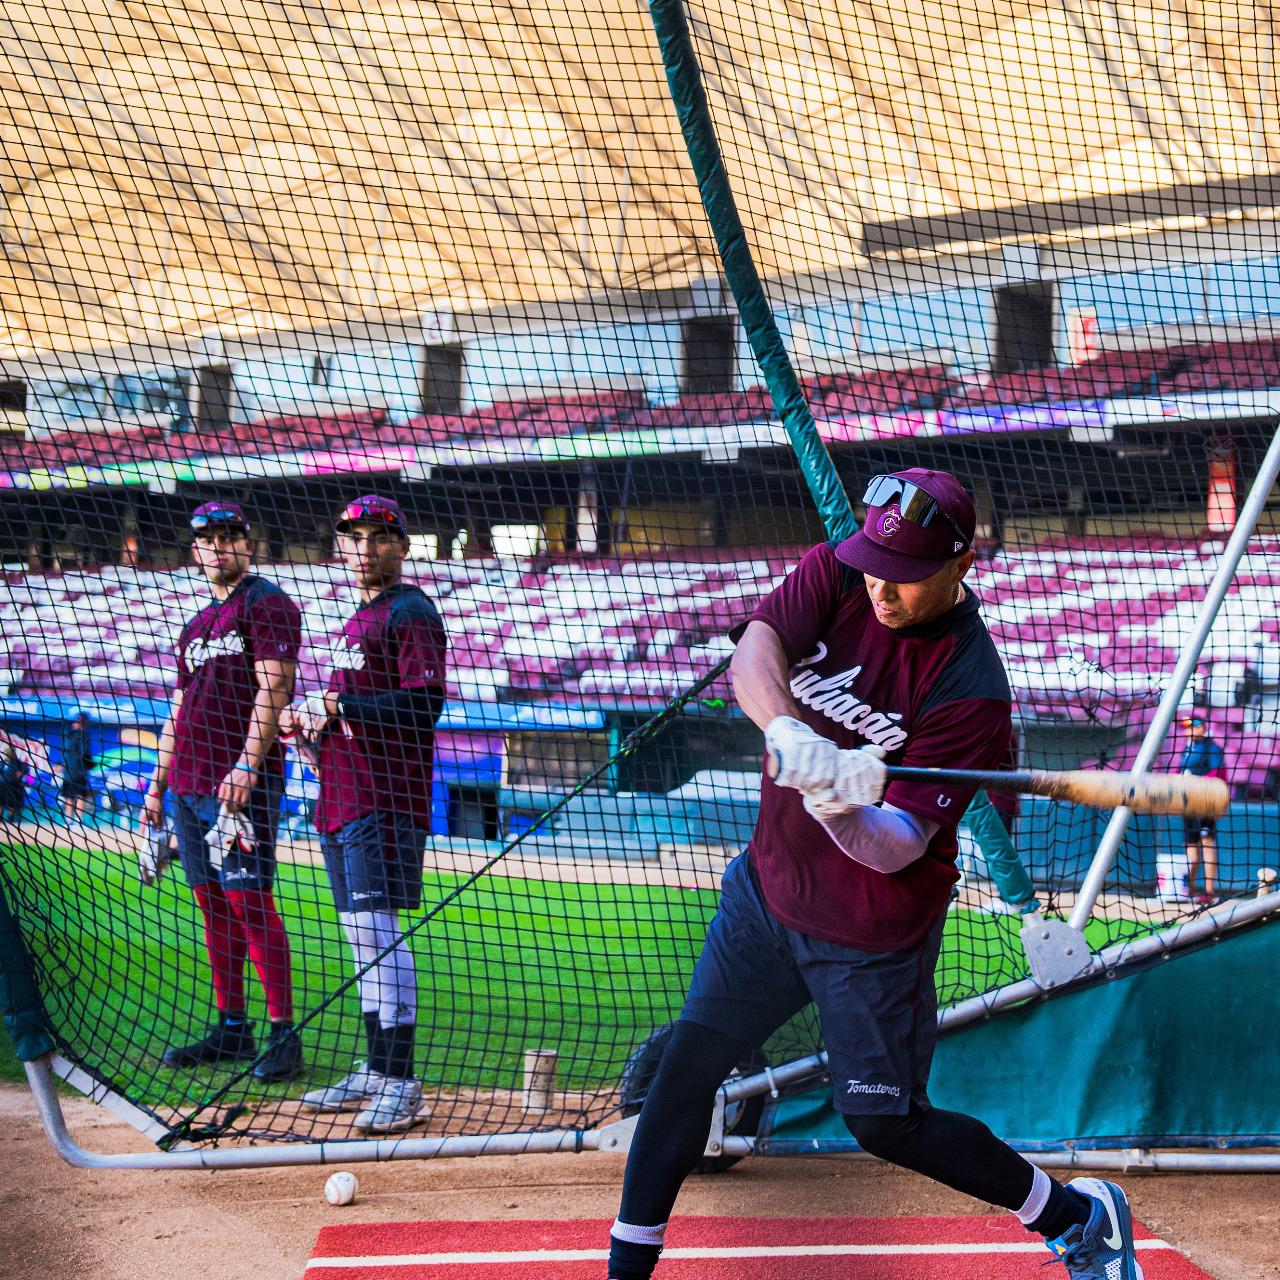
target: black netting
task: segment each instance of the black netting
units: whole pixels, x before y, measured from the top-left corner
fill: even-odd
[[[843,514],[814,502],[813,467],[779,420],[718,257],[643,8],[203,5],[84,9],[18,2],[5,14],[0,280],[0,729],[5,830],[0,869],[60,1052],[189,1139],[366,1137],[364,1101],[302,1103],[365,1062],[423,1089],[413,1132],[447,1136],[602,1124],[634,1104],[623,1075],[634,1050],[677,1015],[726,863],[752,833],[762,738],[732,698],[728,634]],[[1134,762],[1280,413],[1269,27],[1241,11],[955,5],[863,11],[696,4],[686,13],[745,240],[825,450],[852,498],[874,474],[920,465],[954,472],[975,495],[978,558],[969,578],[1012,680],[1020,766],[1123,769]],[[1209,835],[1162,816],[1135,818],[1086,932],[1098,948],[1271,885],[1280,793],[1279,530],[1265,508],[1155,767],[1178,772],[1198,716],[1234,799]],[[1028,975],[1019,929],[1029,910],[1068,916],[1109,814],[996,791],[965,823],[938,981],[948,1005]],[[183,687],[177,770],[163,799],[188,864],[140,878],[147,785],[167,764],[175,681]],[[264,816],[216,871],[202,839],[235,773]],[[766,1046],[774,1064],[820,1047],[807,1016]],[[367,823],[343,865],[317,828]],[[321,780],[342,776],[340,808],[317,814]],[[299,723],[287,746],[267,746],[287,705]],[[396,869],[391,886],[359,880],[370,865]]]

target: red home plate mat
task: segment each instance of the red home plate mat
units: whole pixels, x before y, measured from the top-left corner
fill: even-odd
[[[867,1280],[1043,1280],[1066,1272],[1040,1269],[1050,1255],[1009,1215],[945,1218],[751,1219],[716,1217],[679,1217],[673,1223],[658,1274],[663,1280]],[[609,1221],[568,1220],[393,1223],[323,1227],[304,1280],[516,1280],[603,1280]],[[1208,1280],[1206,1274],[1138,1224],[1138,1255],[1147,1280]]]

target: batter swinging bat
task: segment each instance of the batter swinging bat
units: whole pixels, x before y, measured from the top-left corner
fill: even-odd
[[[1097,770],[1048,771],[1038,770],[1008,771],[969,770],[886,766],[889,781],[922,782],[1034,794],[1101,808],[1126,807],[1138,813],[1217,818],[1225,813],[1229,803],[1229,790],[1221,779],[1182,774],[1135,774]],[[776,776],[777,762],[769,752],[768,776]]]

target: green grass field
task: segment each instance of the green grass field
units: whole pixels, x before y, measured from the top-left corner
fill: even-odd
[[[696,946],[714,905],[714,894],[666,888],[627,888],[492,876],[422,926],[412,939],[420,976],[420,1065],[435,1083],[483,1088],[515,1086],[526,1047],[558,1046],[565,1087],[590,1087],[616,1075],[632,1047],[677,1010]],[[109,1077],[131,1097],[183,1107],[200,1101],[228,1075],[197,1077],[169,1071],[158,1061],[165,1046],[199,1031],[215,1017],[198,913],[179,873],[172,872],[154,889],[138,885],[133,860],[119,854],[67,848],[11,847],[0,852],[11,903],[38,963],[41,989],[52,1022],[79,1058]],[[321,868],[285,863],[280,868],[276,898],[292,939],[295,1004],[299,1020],[317,1008],[349,975],[349,958]],[[314,1079],[343,1073],[360,1053],[358,1001],[351,990],[318,1013],[304,1034]],[[428,874],[424,902],[435,905],[457,887],[461,877]],[[250,974],[250,1014],[263,1024],[262,994]],[[5,1037],[5,1073],[22,1075]]]
[[[615,1081],[633,1046],[676,1014],[716,896],[708,891],[548,881],[489,875],[427,921],[412,938],[420,980],[419,1070],[437,1085],[486,1090],[518,1087],[524,1050],[531,1047],[557,1047],[562,1088],[595,1089]],[[39,966],[40,986],[51,1021],[77,1058],[145,1105],[195,1110],[232,1079],[231,1071],[173,1072],[159,1062],[165,1046],[201,1032],[214,1015],[200,924],[193,899],[176,870],[153,889],[139,886],[132,858],[110,852],[19,846],[0,849],[6,891]],[[320,1008],[349,974],[348,954],[320,867],[282,863],[276,896],[291,937],[298,1020],[320,1009],[303,1032],[312,1083],[343,1074],[362,1053],[358,1002],[352,990]],[[1025,970],[1014,919],[953,908],[949,917],[938,978],[941,998],[948,1003],[1024,975]],[[296,1095],[299,1085],[266,1088],[247,1080],[228,1092],[225,1100]],[[433,907],[458,886],[459,877],[429,873],[423,901]],[[4,1036],[0,1072],[21,1079],[21,1068]],[[250,1014],[265,1025],[260,991],[250,973]]]
[[[14,1051],[12,1043],[7,1035],[0,1035],[0,1080],[9,1081],[19,1081],[26,1080],[22,1065]]]

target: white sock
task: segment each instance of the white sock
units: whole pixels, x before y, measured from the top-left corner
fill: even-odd
[[[1034,1167],[1032,1186],[1025,1202],[1019,1209],[1012,1211],[1023,1225],[1029,1227],[1042,1215],[1052,1192],[1053,1181],[1041,1168]]]
[[[624,1223],[619,1219],[614,1222],[610,1232],[611,1236],[623,1242],[661,1248],[664,1244],[668,1223],[664,1223],[652,1226],[643,1226]]]
[[[377,1012],[379,1007],[379,982],[376,973],[371,971],[357,977],[357,990],[362,1014],[366,1013]],[[362,969],[368,957],[362,956],[362,941],[360,931],[352,914],[341,912],[338,918],[347,936],[356,970]]]
[[[377,1010],[381,1026],[411,1025],[416,1021],[417,989],[413,956],[406,940],[402,939],[379,961],[374,958],[399,937],[400,931],[395,915],[388,912],[343,913],[341,920],[349,941],[357,970],[372,965],[358,980],[362,1012]]]

